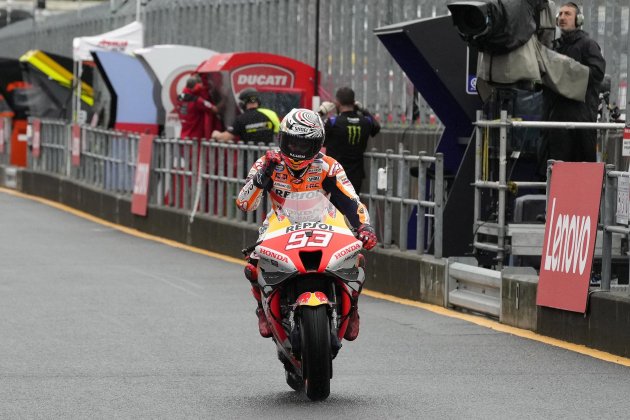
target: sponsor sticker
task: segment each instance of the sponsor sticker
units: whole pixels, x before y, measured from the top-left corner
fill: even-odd
[[[290,190],[291,188],[292,187],[288,184],[279,182],[274,182],[274,187],[276,187],[282,189]]]

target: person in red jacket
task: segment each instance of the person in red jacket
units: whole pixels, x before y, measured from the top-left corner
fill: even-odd
[[[217,107],[209,101],[203,91],[203,86],[196,77],[190,77],[187,81],[186,86],[183,91],[178,97],[178,103],[177,110],[181,123],[182,128],[180,138],[201,139],[206,137],[205,132],[206,120],[217,112]]]

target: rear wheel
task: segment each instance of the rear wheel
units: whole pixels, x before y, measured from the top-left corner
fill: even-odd
[[[301,322],[300,326],[301,342],[302,366],[305,390],[308,398],[312,400],[322,400],[327,398],[330,393],[331,366],[332,362],[330,335],[330,325],[326,306],[322,306],[313,307],[302,307]]]

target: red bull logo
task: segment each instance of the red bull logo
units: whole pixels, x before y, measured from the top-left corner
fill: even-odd
[[[298,306],[317,306],[329,303],[327,296],[324,293],[316,291],[318,292],[306,292],[302,294],[297,298],[296,302]]]

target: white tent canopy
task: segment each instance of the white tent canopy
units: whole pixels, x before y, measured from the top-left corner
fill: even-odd
[[[137,20],[129,24],[112,31],[92,36],[77,37],[73,38],[73,58],[74,64],[73,69],[74,81],[80,81],[82,74],[82,65],[83,61],[93,61],[90,51],[118,51],[124,53],[130,54],[135,50],[144,47],[143,24]],[[75,83],[73,106],[73,122],[86,122],[79,116],[81,108],[81,83]]]
[[[89,51],[118,51],[129,54],[136,49],[143,48],[144,44],[143,39],[143,26],[141,22],[135,21],[127,25],[102,34],[91,36],[77,37],[73,39],[73,59],[76,61],[93,61]]]

